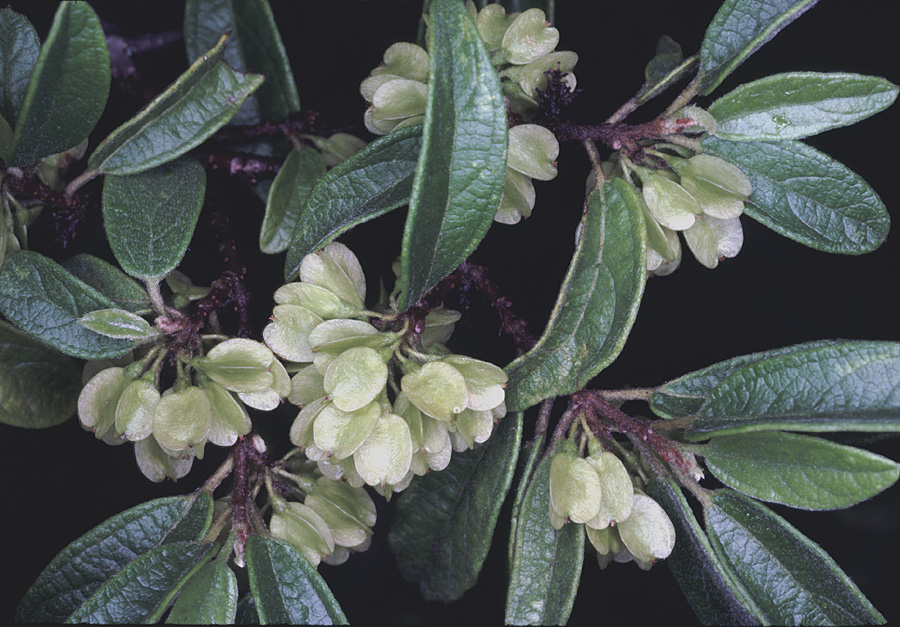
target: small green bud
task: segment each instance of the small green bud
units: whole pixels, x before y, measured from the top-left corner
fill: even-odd
[[[316,568],[324,555],[330,554],[334,549],[334,539],[326,523],[319,514],[309,507],[300,503],[291,502],[273,515],[269,526],[272,537],[286,542],[292,545]]]
[[[174,297],[173,304],[176,309],[184,309],[190,302],[198,300],[206,296],[212,289],[208,287],[195,286],[188,276],[177,270],[173,270],[166,276],[165,281],[168,287],[172,290]]]
[[[732,258],[738,254],[743,244],[743,233],[739,218],[721,220],[707,215],[697,217],[696,223],[691,228],[684,231],[686,243],[698,261],[705,266],[711,269],[715,268],[721,258]]]
[[[664,559],[669,556],[674,546],[675,538],[675,529],[665,512],[652,498],[641,494],[635,494],[631,515],[617,525],[617,529],[623,542],[641,568],[648,569],[656,559]]]
[[[559,33],[556,28],[550,27],[542,10],[534,8],[523,12],[515,19],[506,31],[501,42],[501,48],[505,54],[507,62],[517,65],[523,65],[534,61],[550,53],[555,48],[559,41]]]

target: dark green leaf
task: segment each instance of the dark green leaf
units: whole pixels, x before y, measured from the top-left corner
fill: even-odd
[[[205,190],[205,171],[194,159],[185,158],[138,174],[123,176],[107,176],[104,182],[102,202],[105,228],[110,245],[121,267],[131,275],[146,279],[161,279],[179,264],[190,242],[202,208]]]
[[[377,140],[333,168],[319,180],[302,209],[288,251],[285,268],[285,277],[288,281],[297,275],[303,257],[323,247],[342,233],[359,224],[379,216],[408,202],[421,144],[422,127],[414,126],[395,131]]]
[[[317,182],[326,173],[326,164],[321,154],[313,148],[304,146],[290,152],[285,160],[272,185],[267,198],[266,208],[259,239],[260,248],[264,253],[274,254],[282,252],[287,249],[307,198]]]
[[[11,126],[16,124],[40,51],[40,42],[34,28],[25,16],[7,8],[0,10],[0,117],[4,118]]]
[[[81,377],[79,364],[69,357],[34,340],[8,323],[0,321],[0,423],[26,428],[43,428],[60,424],[74,415],[81,386]]]
[[[163,545],[152,549],[132,561],[108,581],[78,608],[68,619],[69,623],[156,623],[187,581],[215,555],[217,545],[210,543],[203,544],[184,542]]]
[[[231,624],[235,622],[238,594],[237,578],[232,570],[226,565],[225,560],[220,559],[213,563],[208,563],[192,576],[179,595],[165,622],[175,624]]]
[[[864,450],[831,442],[815,437],[779,432],[760,432],[712,438],[699,453],[705,457],[707,468],[723,483],[749,496],[765,501],[806,509],[833,509],[850,507],[879,493],[897,481],[900,471],[900,466],[889,459]]]
[[[46,41],[40,51],[15,127],[10,165],[27,165],[36,163],[47,156],[62,152],[77,145],[87,138],[103,112],[109,92],[110,76],[109,56],[104,34],[96,14],[86,2],[63,2],[59,6]]]
[[[132,174],[153,168],[177,158],[201,143],[231,119],[247,97],[259,87],[265,77],[254,74],[237,72],[229,67],[223,58],[226,39],[224,36],[216,46],[200,58],[168,88],[135,116],[112,132],[97,148],[88,160],[90,170],[111,174]]]
[[[735,69],[748,57],[804,12],[813,6],[818,0],[726,0],[715,15],[706,32],[701,49],[701,94],[708,95]]]
[[[248,541],[246,547],[247,570],[260,624],[300,624],[317,625],[348,624],[345,615],[327,585],[315,569],[298,551],[288,544],[254,535]]]
[[[885,623],[884,619],[828,554],[784,520],[759,503],[729,490],[721,490],[712,497],[712,506],[706,510],[706,526],[712,546],[723,561],[727,562],[753,596],[769,623],[784,625],[814,624],[851,625]]]
[[[738,166],[750,179],[753,189],[746,208],[747,215],[783,235],[813,248],[827,252],[847,254],[862,254],[877,249],[886,238],[890,224],[889,214],[877,194],[862,178],[834,159],[800,142],[792,141],[766,142],[731,142],[707,136],[703,141],[704,152],[718,156]]]
[[[708,110],[717,122],[715,135],[723,139],[739,141],[799,139],[832,129],[853,124],[882,111],[893,103],[898,93],[898,87],[883,78],[857,74],[835,73],[794,72],[769,76],[740,86],[712,103]]]
[[[237,608],[234,623],[237,624],[251,624],[256,625],[260,624],[259,616],[256,607],[255,600],[249,595],[240,599],[237,604]]]
[[[506,415],[488,441],[462,453],[455,453],[446,469],[419,477],[399,496],[394,520],[388,538],[404,577],[409,581],[416,581],[425,599],[448,602],[458,599],[474,585],[490,547],[498,516],[514,474],[523,425],[523,414]]]
[[[403,240],[400,281],[404,310],[413,305],[430,289],[470,255],[488,231],[500,201],[505,181],[507,142],[506,109],[498,78],[476,27],[464,4],[455,0],[434,0],[430,7],[430,58],[428,94],[422,142]]]
[[[900,343],[884,342],[844,341],[829,345],[819,346],[762,360],[736,371],[713,389],[692,425],[685,433],[689,439],[702,440],[712,436],[763,430],[780,430],[821,432],[846,431],[900,432]]]
[[[749,625],[766,624],[766,619],[750,595],[727,564],[720,559],[713,550],[706,535],[677,485],[670,479],[655,476],[648,485],[648,494],[663,507],[676,530],[676,540],[672,553],[664,561],[672,573],[700,621],[705,625]]]
[[[208,493],[203,492],[193,501],[188,497],[169,497],[147,502],[114,516],[68,545],[48,565],[29,589],[19,604],[16,617],[18,621],[60,623],[65,621],[101,587],[135,559],[156,547],[172,543],[181,543],[200,540],[212,522],[212,500]]]
[[[523,410],[544,399],[577,391],[613,361],[622,350],[638,310],[646,279],[646,249],[641,201],[632,185],[616,178],[590,194],[576,250],[544,334],[532,350],[505,367],[509,377],[506,401],[509,411]]]
[[[86,284],[74,277],[52,260],[32,251],[18,250],[8,254],[0,273],[0,310],[7,319],[35,338],[70,355],[87,359],[100,359],[120,356],[133,348],[133,342],[112,339],[97,334],[83,327],[77,320],[90,311],[114,307],[114,303]]]
[[[88,254],[79,254],[64,261],[61,265],[76,277],[95,289],[115,303],[118,307],[134,313],[150,311],[149,299],[144,289],[133,279],[111,264],[101,259]]]
[[[561,530],[554,530],[549,519],[549,472],[551,456],[547,456],[539,463],[540,446],[532,446],[528,463],[520,481],[513,511],[509,550],[509,583],[506,602],[505,623],[515,625],[565,625],[573,607],[580,579],[584,556],[584,530],[581,524],[566,524]]]

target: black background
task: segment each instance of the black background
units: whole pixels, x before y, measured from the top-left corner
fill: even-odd
[[[740,255],[710,272],[686,254],[681,268],[671,277],[650,279],[634,329],[620,358],[595,381],[595,387],[649,386],[731,356],[822,338],[899,340],[896,270],[900,269],[900,236],[893,232],[879,251],[860,257],[831,256],[796,244],[745,218],[745,243]],[[147,499],[192,491],[222,461],[225,451],[209,449],[206,457],[179,483],[150,484],[135,467],[131,446],[111,447],[93,439],[73,420],[49,430],[30,431],[0,426],[2,477],[2,617],[12,617],[15,604],[43,567],[69,542],[112,515]],[[322,112],[324,121],[370,139],[362,124],[363,103],[357,87],[393,41],[415,39],[419,2],[286,2],[273,0],[272,6],[289,55],[304,108]],[[693,53],[718,5],[714,2],[655,0],[629,3],[558,2],[559,49],[575,50],[581,58],[575,72],[582,92],[571,111],[574,121],[598,124],[637,90],[658,37],[668,33]],[[543,327],[571,253],[588,163],[581,148],[563,144],[557,181],[536,184],[538,203],[532,218],[513,228],[496,224],[473,257],[485,266],[537,334]],[[896,50],[900,7],[880,0],[826,0],[803,16],[744,63],[718,90],[719,95],[742,83],[772,73],[795,70],[860,72],[900,81]],[[402,581],[385,541],[391,514],[380,502],[374,547],[340,567],[320,567],[352,623],[502,623],[505,592],[506,510],[477,587],[450,606],[422,601],[415,586]],[[846,511],[810,512],[774,508],[828,551],[892,623],[900,620],[900,604],[892,571],[900,552],[897,536],[900,491],[896,488]],[[644,573],[631,563],[600,571],[589,554],[570,624],[693,621],[693,614],[663,563]],[[854,126],[827,132],[808,141],[868,179],[893,214],[899,206],[897,146],[900,110],[896,107]],[[254,251],[263,206],[245,188],[212,174],[208,185],[225,187],[226,206],[256,299],[252,313],[260,329],[271,309],[271,293],[280,283],[282,257],[267,258]],[[390,262],[399,252],[404,213],[400,210],[357,229],[344,240],[362,259],[373,294],[380,276],[390,281]],[[92,2],[99,15],[129,36],[181,28],[183,2]],[[509,342],[497,336],[497,327],[487,308],[475,302],[470,313],[473,326],[460,325],[453,349],[504,364],[513,355]],[[32,246],[59,259],[104,244],[99,216],[94,216],[80,229],[78,241],[65,250],[50,241],[53,231],[47,219],[35,225]],[[182,44],[135,58],[139,68],[156,91],[162,89],[187,67]],[[204,216],[184,266],[198,284],[214,280],[223,267],[203,232]],[[108,112],[91,138],[91,148],[141,105],[112,88]],[[30,16],[43,40],[56,6],[50,2],[12,2],[11,7]],[[287,408],[255,420],[263,432],[283,441],[294,412]],[[668,103],[668,94],[632,115],[633,123],[649,119]],[[898,459],[900,446],[891,440],[873,444],[871,449]]]

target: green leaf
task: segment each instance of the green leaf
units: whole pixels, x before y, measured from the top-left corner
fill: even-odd
[[[236,72],[223,60],[224,48],[227,38],[223,36],[216,46],[200,58],[170,86],[135,116],[112,132],[97,148],[88,160],[88,168],[93,171],[110,174],[132,174],[153,168],[175,159],[200,144],[231,119],[247,97],[260,86],[265,77],[256,74]]]
[[[232,570],[221,559],[213,563],[208,563],[192,576],[177,598],[172,609],[167,618],[166,623],[175,624],[234,624],[236,615],[238,592],[237,578]]]
[[[40,41],[34,28],[25,16],[7,8],[0,10],[0,117],[4,118],[11,125],[16,124],[40,51]]]
[[[90,311],[114,307],[114,303],[86,284],[74,277],[52,260],[32,251],[18,250],[8,254],[0,273],[0,312],[10,321],[33,337],[69,355],[86,359],[100,359],[120,356],[133,348],[132,342],[104,337],[86,329],[77,320]]]
[[[97,257],[88,254],[82,253],[63,261],[61,265],[73,275],[95,289],[113,302],[120,308],[135,313],[150,311],[149,299],[147,294],[140,284],[113,265]]]
[[[146,342],[155,338],[160,334],[145,319],[137,315],[121,309],[112,308],[93,311],[84,315],[79,321],[82,325],[92,331],[108,337],[129,340],[142,341]]]
[[[648,494],[658,502],[674,525],[676,532],[676,540],[672,553],[664,560],[703,625],[749,625],[766,624],[767,620],[747,590],[727,563],[714,552],[705,533],[696,519],[692,510],[677,485],[670,479],[655,476],[648,485]]]
[[[290,152],[286,158],[273,183],[267,198],[265,214],[263,220],[259,239],[260,249],[265,253],[273,254],[284,252],[288,247],[306,201],[317,182],[326,172],[326,164],[321,154],[313,148],[305,146]]]
[[[841,625],[884,624],[883,617],[825,551],[763,505],[729,490],[720,490],[712,498],[712,505],[706,511],[706,526],[712,546],[723,561],[727,562],[753,596],[770,624],[826,624]]]
[[[507,142],[506,109],[498,78],[476,27],[464,4],[455,0],[435,0],[431,3],[429,38],[430,58],[428,96],[422,142],[403,239],[400,282],[403,299],[402,309],[407,309],[470,255],[488,231],[500,201],[505,181]]]
[[[260,620],[253,597],[249,595],[240,599],[237,604],[237,608],[234,623],[237,624],[252,624],[256,625],[260,624]]]
[[[470,450],[454,454],[446,469],[417,477],[399,497],[388,541],[396,556],[402,574],[407,581],[417,582],[425,599],[448,602],[458,599],[474,585],[490,547],[498,516],[514,474],[523,427],[523,414],[509,414],[501,421],[490,439]]]
[[[179,264],[190,242],[202,208],[205,190],[205,170],[193,159],[185,158],[138,174],[123,176],[107,176],[104,182],[102,203],[105,226],[110,245],[121,267],[130,275],[146,279],[161,279]]]
[[[572,610],[580,580],[584,556],[584,530],[581,524],[568,524],[558,531],[550,524],[548,509],[549,499],[549,472],[552,456],[547,456],[539,463],[540,446],[532,445],[529,459],[520,481],[513,510],[509,549],[509,583],[506,602],[505,623],[515,625],[565,625]]]
[[[188,497],[169,497],[146,502],[110,518],[64,548],[41,573],[20,602],[16,614],[17,621],[34,622],[63,623],[102,586],[138,557],[157,547],[172,543],[183,543],[200,540],[211,524],[213,503],[208,493],[202,492],[195,501]]]
[[[345,615],[327,585],[311,564],[292,545],[254,535],[246,543],[246,554],[247,570],[260,624],[302,624],[315,625],[348,624]]]
[[[705,457],[707,468],[723,483],[749,496],[762,500],[804,509],[833,509],[850,507],[881,492],[898,480],[900,466],[891,460],[871,452],[809,436],[778,432],[760,432],[717,437],[712,439],[699,453]]]
[[[695,421],[684,433],[691,440],[702,440],[713,436],[764,430],[782,430],[818,432],[847,431],[900,432],[900,343],[856,341],[843,341],[776,356],[753,363],[733,373],[710,392]]]
[[[712,103],[708,110],[718,123],[714,134],[723,139],[740,141],[800,139],[832,129],[853,124],[882,111],[893,103],[898,93],[898,87],[884,78],[848,73],[793,72],[769,76],[740,86]]]
[[[10,163],[17,166],[34,164],[47,156],[65,151],[79,144],[90,134],[104,110],[109,92],[110,78],[109,55],[104,34],[96,14],[86,2],[62,2],[59,6],[46,41],[40,51],[15,127]]]
[[[701,60],[701,94],[708,95],[735,69],[748,57],[804,12],[813,6],[818,0],[726,0],[715,15],[706,32],[700,52]]]
[[[296,276],[304,256],[322,248],[344,232],[359,224],[384,214],[408,202],[421,144],[422,127],[414,126],[397,130],[373,142],[351,157],[334,167],[318,181],[302,208],[293,233],[285,264],[285,279],[289,280]]]
[[[136,558],[107,582],[68,618],[68,623],[154,623],[159,620],[173,599],[192,576],[216,554],[217,545],[210,543],[202,544],[182,542],[157,547]]]
[[[623,180],[615,179],[590,194],[576,250],[544,334],[533,349],[506,366],[508,377],[506,403],[510,412],[523,410],[545,399],[577,391],[613,361],[622,350],[638,310],[646,279],[646,249],[641,201],[634,188]]]
[[[877,249],[887,237],[890,224],[889,214],[877,194],[861,177],[833,158],[800,142],[792,141],[766,142],[731,142],[707,136],[703,141],[704,152],[723,158],[740,168],[750,180],[753,187],[745,212],[749,216],[786,237],[818,250],[844,254],[862,254]]]
[[[60,424],[74,415],[81,387],[81,377],[79,364],[69,357],[34,340],[8,323],[0,321],[0,423],[26,428],[44,428]]]

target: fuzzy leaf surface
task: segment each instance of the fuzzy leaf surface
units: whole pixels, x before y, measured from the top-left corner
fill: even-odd
[[[326,173],[326,164],[320,153],[312,148],[305,146],[289,152],[269,191],[259,240],[261,252],[273,254],[285,251],[289,245],[303,207],[316,183]]]
[[[0,11],[0,117],[4,118],[11,126],[16,124],[41,48],[40,41],[34,28],[26,17],[7,8]]]
[[[120,309],[114,308],[93,311],[86,314],[79,320],[81,324],[92,331],[108,337],[136,341],[140,340],[149,341],[160,334],[143,318],[133,313]]]
[[[116,267],[102,259],[82,252],[64,261],[60,264],[74,276],[87,284],[115,303],[118,307],[134,313],[144,312],[150,310],[149,298],[145,290],[132,278]]]
[[[590,194],[578,244],[546,329],[536,346],[506,366],[508,377],[506,404],[510,411],[522,411],[544,399],[577,391],[613,361],[621,352],[637,313],[646,281],[646,249],[641,201],[633,187],[621,180],[613,179]]]

